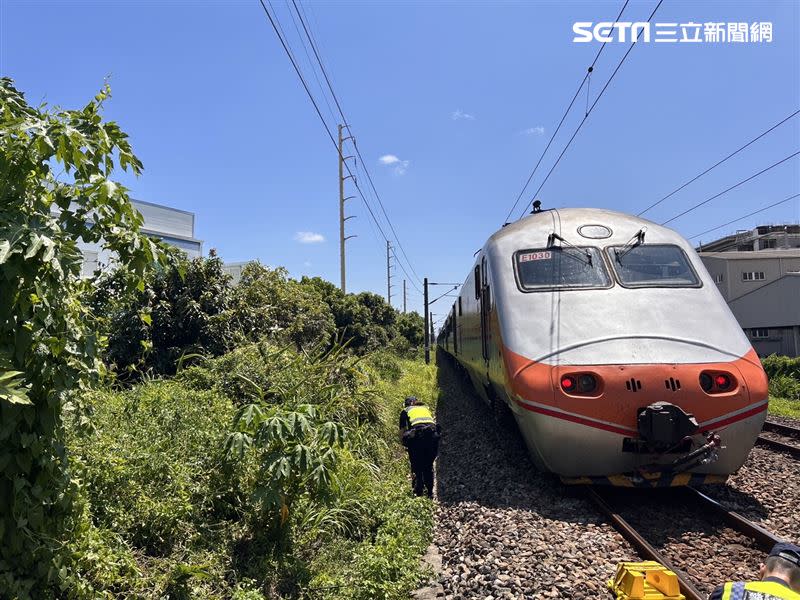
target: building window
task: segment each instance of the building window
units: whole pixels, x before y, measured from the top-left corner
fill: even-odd
[[[769,338],[769,329],[765,328],[755,328],[751,330],[751,337],[758,339]]]
[[[764,272],[742,272],[742,281],[755,281],[764,280],[765,276]]]
[[[723,274],[716,274],[718,275],[714,275],[714,282],[717,283],[721,283],[724,281],[724,277]]]
[[[762,240],[761,245],[761,249],[772,249],[776,248],[776,244],[777,240],[773,238],[774,239],[768,239]]]

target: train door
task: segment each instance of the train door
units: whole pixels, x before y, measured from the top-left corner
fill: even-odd
[[[482,356],[488,368],[489,356],[489,316],[491,301],[490,289],[487,264],[486,257],[484,256],[481,263],[480,310],[480,327]]]

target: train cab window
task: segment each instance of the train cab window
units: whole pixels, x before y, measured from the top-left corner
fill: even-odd
[[[458,299],[458,316],[462,316],[462,300],[460,296]]]
[[[611,286],[612,282],[599,249],[592,247],[552,247],[545,249],[529,249],[517,251],[514,256],[518,282],[523,291],[531,291],[556,288],[602,288]]]
[[[700,287],[700,282],[686,255],[682,249],[675,245],[661,244],[644,244],[630,247],[616,246],[607,248],[607,253],[621,284],[626,287]]]

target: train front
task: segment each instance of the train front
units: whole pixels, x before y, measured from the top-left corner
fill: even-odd
[[[755,442],[766,415],[768,395],[766,377],[758,357],[690,244],[673,231],[617,212],[575,210],[559,211],[558,217],[536,216],[494,246],[494,264],[502,252],[513,270],[513,278],[499,287],[497,332],[503,360],[504,387],[533,459],[540,468],[559,474],[566,482],[656,486],[722,481],[743,464]]]

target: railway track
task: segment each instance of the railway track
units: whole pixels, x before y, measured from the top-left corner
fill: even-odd
[[[770,421],[765,421],[762,434],[757,439],[757,445],[763,446],[775,451],[787,452],[795,458],[800,460],[800,428]]]
[[[675,572],[678,577],[682,592],[688,600],[706,600],[708,594],[699,590],[694,580],[682,569],[676,566],[665,553],[657,549],[656,545],[652,543],[623,516],[622,512],[610,498],[608,493],[600,488],[593,487],[586,490],[587,497],[603,512],[615,528],[637,551],[643,559],[656,561]],[[713,499],[694,488],[686,487],[677,492],[684,496],[683,500],[687,506],[691,506],[721,519],[727,527],[750,539],[759,550],[767,554],[774,544],[785,540],[733,511],[729,510]],[[715,586],[723,581],[714,581]]]

